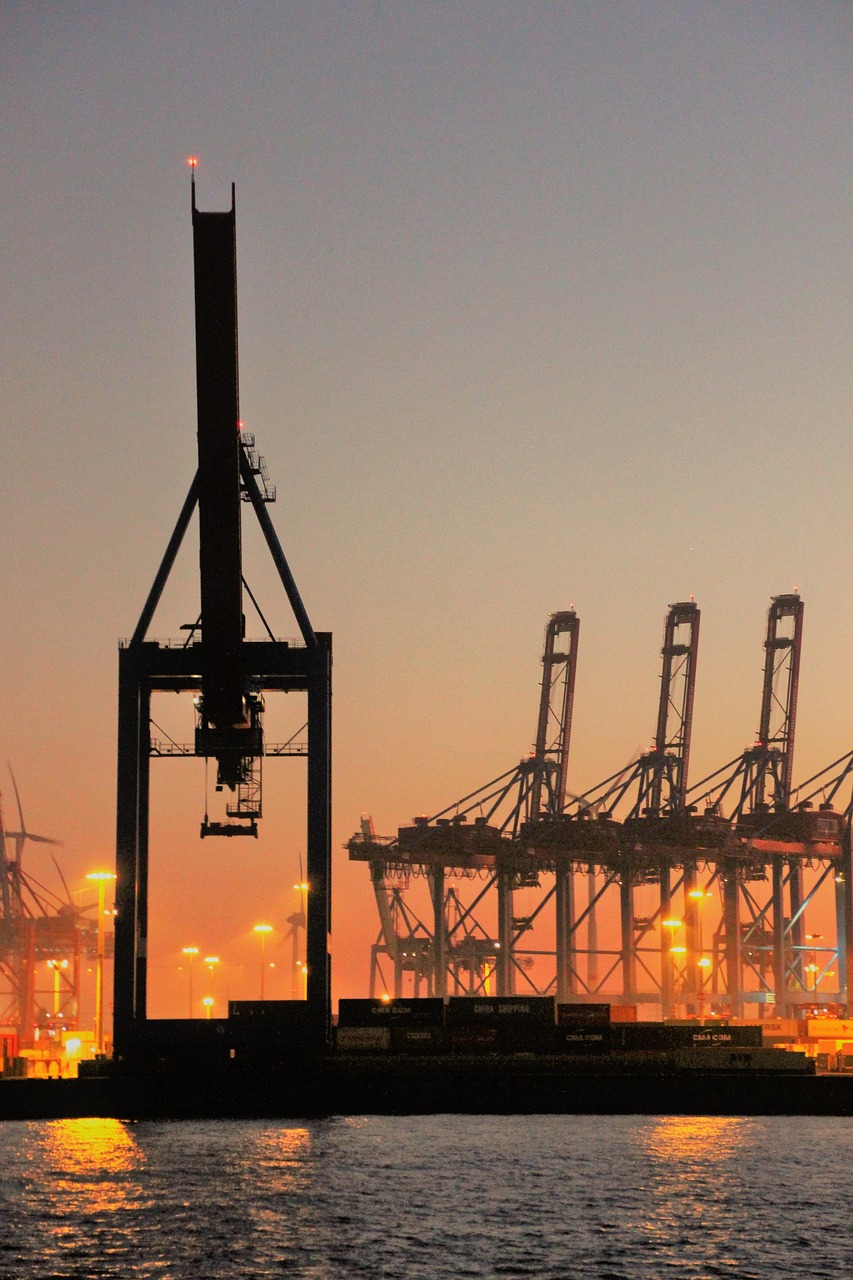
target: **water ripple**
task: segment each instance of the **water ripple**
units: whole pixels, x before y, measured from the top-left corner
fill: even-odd
[[[305,1280],[618,1280],[781,1280],[853,1275],[843,1191],[853,1149],[853,1121],[844,1118],[438,1117],[358,1117],[300,1124],[263,1122],[139,1123],[79,1120],[0,1125],[0,1208],[5,1229],[0,1244],[0,1280],[208,1280],[289,1276]]]

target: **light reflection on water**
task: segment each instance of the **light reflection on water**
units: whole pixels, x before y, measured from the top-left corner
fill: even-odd
[[[284,1129],[271,1131],[263,1130],[256,1137],[256,1158],[260,1166],[268,1169],[300,1171],[306,1164],[311,1152],[311,1134],[308,1128]]]
[[[853,1122],[846,1119],[423,1116],[410,1118],[360,1117],[302,1124],[263,1122],[124,1123],[93,1120],[0,1125],[0,1221],[0,1280],[124,1280],[211,1280],[285,1275],[313,1280],[455,1280],[462,1277],[529,1280],[707,1280],[722,1275],[734,1280],[840,1280],[853,1273],[844,1191],[853,1148]]]
[[[103,1118],[55,1120],[40,1127],[37,1140],[42,1159],[58,1170],[63,1192],[72,1192],[75,1186],[85,1187],[100,1186],[113,1175],[118,1182],[118,1176],[133,1172],[144,1164],[144,1157],[136,1145],[132,1131],[120,1121]]]
[[[709,1164],[724,1162],[735,1157],[754,1140],[756,1126],[754,1120],[738,1117],[675,1116],[652,1120],[650,1130],[641,1133],[640,1140],[652,1158],[663,1168],[669,1167],[677,1170],[680,1177],[693,1177]]]
[[[649,1168],[647,1213],[642,1221],[645,1248],[654,1256],[672,1256],[685,1274],[693,1274],[688,1267],[704,1264],[708,1250],[717,1255],[716,1264],[735,1275],[739,1259],[728,1243],[735,1207],[743,1204],[742,1171],[758,1153],[753,1148],[760,1131],[758,1121],[735,1117],[678,1117],[657,1118],[639,1133],[639,1145],[648,1157]]]

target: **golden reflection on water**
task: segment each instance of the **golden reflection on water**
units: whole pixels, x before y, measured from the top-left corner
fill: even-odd
[[[667,1248],[678,1247],[686,1232],[709,1243],[726,1233],[732,1199],[737,1197],[740,1178],[738,1157],[745,1154],[760,1139],[755,1120],[739,1117],[677,1116],[658,1118],[640,1131],[639,1140],[650,1162],[647,1193],[648,1215],[642,1225],[649,1240]]]
[[[136,1168],[141,1159],[141,1154],[127,1126],[120,1121],[106,1118],[86,1118],[53,1121],[45,1125],[44,1153],[53,1159],[57,1165],[70,1173],[83,1174],[94,1172],[116,1172]]]
[[[293,1180],[300,1172],[304,1175],[311,1152],[311,1133],[306,1127],[280,1129],[264,1129],[258,1134],[255,1165],[262,1169],[285,1174],[285,1181]]]
[[[131,1132],[125,1124],[117,1120],[105,1118],[55,1120],[45,1125],[42,1140],[42,1155],[53,1171],[55,1190],[62,1195],[64,1206],[70,1211],[84,1210],[90,1212],[114,1209],[138,1200],[139,1188],[136,1179],[130,1176],[142,1167],[144,1159]]]
[[[687,1117],[678,1116],[659,1118],[648,1131],[643,1133],[641,1139],[649,1155],[662,1164],[682,1169],[686,1166],[704,1165],[732,1159],[744,1147],[752,1143],[755,1126],[753,1121],[739,1117],[711,1117],[707,1116]]]

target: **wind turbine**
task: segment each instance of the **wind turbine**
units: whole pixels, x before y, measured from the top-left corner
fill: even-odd
[[[22,873],[23,850],[27,842],[60,846],[63,842],[27,830],[19,790],[11,763],[6,761],[12,783],[19,817],[19,831],[4,830],[0,814],[0,850],[3,860],[3,882],[2,895],[5,918],[24,915],[23,890],[25,885],[41,910],[45,910],[45,903],[41,900],[29,881]],[[10,857],[6,850],[6,839],[14,841],[14,856]],[[67,895],[68,887],[54,857],[54,861]]]

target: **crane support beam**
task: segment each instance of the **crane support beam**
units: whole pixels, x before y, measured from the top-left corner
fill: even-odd
[[[720,879],[722,887],[726,982],[729,998],[729,1008],[733,1017],[740,1018],[743,1013],[742,982],[742,954],[741,945],[742,939],[740,919],[740,887],[738,881],[737,867],[733,860],[727,860],[722,863]]]
[[[555,937],[556,987],[558,1001],[564,1001],[576,993],[576,952],[574,927],[575,917],[574,871],[570,860],[557,858],[555,869]]]
[[[429,875],[433,925],[433,954],[432,958],[433,976],[433,994],[444,999],[447,995],[447,926],[445,918],[445,867],[437,865],[431,868]]]
[[[674,992],[672,956],[671,952],[672,938],[669,930],[672,917],[672,886],[671,865],[666,860],[661,865],[659,881],[659,897],[661,926],[660,931],[661,999],[661,1012],[664,1019],[673,1017],[673,1000]]]

